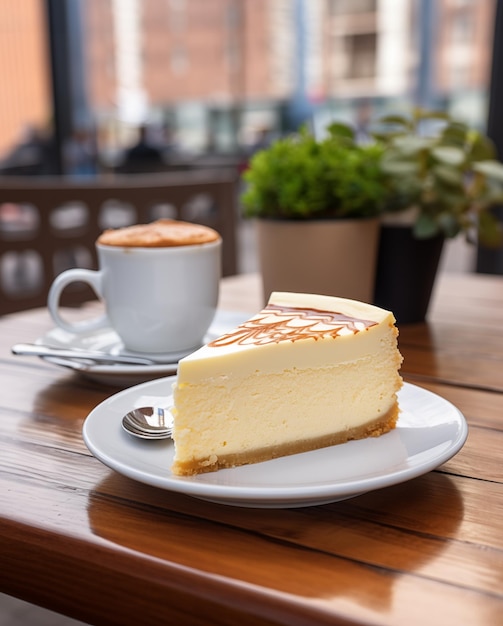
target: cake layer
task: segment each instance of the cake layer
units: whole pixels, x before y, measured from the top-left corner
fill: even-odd
[[[395,427],[399,412],[397,404],[384,417],[373,420],[364,425],[353,427],[343,431],[315,438],[298,440],[265,447],[260,446],[240,452],[215,454],[199,459],[190,459],[177,463],[176,472],[181,475],[193,475],[241,465],[261,462],[284,456],[301,453],[348,442],[348,441],[380,436],[390,431]]]
[[[311,368],[348,362],[378,353],[382,341],[386,339],[395,321],[391,313],[380,308],[350,300],[320,295],[272,293],[268,307],[237,328],[232,332],[221,337],[184,359],[181,367],[194,383],[206,381],[208,377],[205,359],[211,359],[211,378],[216,380],[221,377],[226,378],[231,363],[234,374],[238,367],[242,376],[248,375],[257,370],[264,374],[295,367]],[[338,318],[330,318],[330,314],[342,309],[346,313]],[[309,312],[303,316],[292,312],[295,308]],[[310,303],[310,308],[305,310],[306,303]]]
[[[248,454],[253,458],[267,458],[266,450],[272,449],[295,452],[314,449],[314,442],[326,441],[325,446],[353,439],[355,428],[364,431],[374,423],[382,433],[393,427],[397,416],[396,390],[402,382],[397,374],[390,375],[390,365],[397,371],[396,351],[388,354],[380,366],[369,357],[355,362],[322,369],[294,369],[265,376],[258,372],[249,377],[243,378],[229,374],[228,379],[217,386],[213,379],[210,393],[206,384],[182,384],[176,392],[175,442],[178,457],[186,459],[175,467],[177,473],[190,467],[205,471],[227,466],[230,458],[244,460]]]
[[[397,331],[392,313],[369,305],[333,297],[299,294],[274,293],[265,309],[240,326],[180,361],[174,393],[174,427],[175,455],[172,471],[177,474],[192,474],[308,450],[357,438],[380,435],[394,427],[399,413],[396,394],[402,383],[398,372],[402,358],[397,348]]]

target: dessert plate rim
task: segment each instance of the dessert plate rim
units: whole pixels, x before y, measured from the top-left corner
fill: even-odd
[[[259,463],[188,477],[175,476],[169,471],[175,448],[171,440],[155,442],[135,439],[121,429],[121,417],[131,408],[155,404],[168,408],[172,403],[171,388],[177,376],[171,376],[136,385],[112,395],[93,409],[84,421],[83,438],[90,452],[106,466],[124,476],[155,487],[222,504],[259,508],[290,508],[325,504],[357,496],[367,492],[404,482],[429,472],[452,458],[464,445],[469,431],[466,420],[458,408],[442,397],[421,387],[406,382],[398,394],[401,410],[396,429],[380,437],[355,441]]]

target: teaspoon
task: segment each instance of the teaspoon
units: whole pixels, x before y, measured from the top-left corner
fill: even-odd
[[[136,408],[128,412],[122,419],[122,428],[129,434],[133,436],[145,439],[157,439],[155,440],[170,438],[172,433],[172,417],[168,409],[164,409],[160,407],[143,407]]]
[[[20,355],[48,357],[66,358],[79,360],[92,361],[98,364],[110,362],[116,364],[139,365],[152,365],[156,362],[149,358],[124,355],[114,355],[100,352],[81,349],[66,349],[34,344],[23,343],[12,346],[11,350],[13,354]]]

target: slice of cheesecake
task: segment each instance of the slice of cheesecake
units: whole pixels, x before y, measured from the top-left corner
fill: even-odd
[[[403,383],[398,372],[402,359],[397,346],[397,331],[393,313],[374,306],[351,300],[319,295],[277,292],[272,294],[266,307],[248,321],[181,360],[174,390],[174,430],[175,455],[172,470],[174,474],[189,475],[257,462],[385,433],[395,427],[399,411],[396,394]]]

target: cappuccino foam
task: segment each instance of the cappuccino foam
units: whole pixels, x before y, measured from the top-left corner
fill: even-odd
[[[116,229],[109,229],[104,231],[97,240],[98,244],[121,247],[149,247],[153,248],[186,246],[203,244],[218,241],[220,237],[219,233],[212,228],[202,225],[181,221],[166,219],[161,219],[148,224],[139,224]]]

